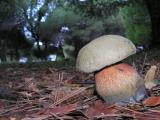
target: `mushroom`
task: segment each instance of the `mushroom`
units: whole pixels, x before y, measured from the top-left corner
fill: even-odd
[[[86,45],[79,51],[76,63],[76,68],[81,71],[88,73],[89,73],[100,70],[101,69],[105,67],[118,62],[126,58],[131,55],[136,53],[136,48],[134,44],[132,42],[125,38],[117,35],[105,35],[103,36],[98,38],[92,41]]]
[[[81,71],[87,73],[97,72],[95,75],[96,86],[96,90],[99,95],[108,103],[111,104],[116,102],[121,103],[125,103],[139,101],[144,98],[144,97],[146,93],[143,79],[140,76],[136,70],[132,67],[126,64],[120,62],[129,56],[136,53],[136,48],[134,44],[129,40],[128,39],[118,35],[105,35],[95,39],[86,45],[79,51],[76,63],[76,68]]]
[[[137,71],[130,66],[126,64],[122,63],[118,64],[116,64],[112,66],[106,68],[99,72],[95,75],[96,83],[96,88],[98,93],[106,102],[110,103],[119,102],[119,103],[132,102],[141,101],[139,100],[143,99],[145,91],[144,83],[142,79],[137,72]]]

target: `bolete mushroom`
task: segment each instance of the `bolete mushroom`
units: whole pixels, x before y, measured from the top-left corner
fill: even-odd
[[[126,102],[139,101],[144,98],[145,94],[146,94],[145,89],[144,82],[143,80],[135,69],[130,66],[126,64],[120,63],[119,62],[131,55],[136,53],[136,48],[134,44],[129,40],[128,39],[118,35],[105,35],[95,39],[86,45],[79,51],[76,63],[76,68],[81,71],[86,73],[97,72],[95,75],[96,86],[96,90],[99,95],[109,104],[117,102],[121,102],[125,103]]]
[[[95,75],[96,83],[96,88],[98,93],[106,102],[110,103],[119,102],[119,103],[132,102],[141,101],[139,100],[143,99],[145,91],[144,83],[142,79],[135,69],[128,65],[123,63],[119,63],[121,64],[116,64],[112,66],[106,68],[99,72]]]

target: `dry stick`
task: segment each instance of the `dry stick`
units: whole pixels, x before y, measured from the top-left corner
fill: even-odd
[[[148,109],[148,111],[158,113],[160,114],[160,110],[158,110]]]
[[[134,117],[132,115],[126,114],[105,114],[103,115],[95,116],[96,119],[108,117]]]
[[[43,116],[37,116],[30,118],[26,117],[28,118],[24,118],[21,120],[27,120],[25,119],[30,120],[47,120],[55,116],[51,115],[45,115]]]
[[[29,106],[24,108],[23,108],[19,110],[13,112],[13,113],[26,111],[29,110],[37,108],[37,106]]]
[[[142,68],[141,73],[142,74],[144,67],[147,57],[147,53],[146,52],[143,62],[141,70]]]
[[[97,98],[97,96],[93,96],[93,97],[88,98],[82,101],[82,103],[86,103],[95,101]]]
[[[57,84],[58,82],[57,87],[60,87],[61,84],[63,79],[63,72],[60,74],[58,74],[58,79]],[[54,99],[55,99],[56,102],[59,98],[58,93],[58,91],[56,91]]]
[[[0,99],[0,101],[6,102],[14,104],[18,101],[8,100],[4,99]]]
[[[144,115],[144,113],[139,112],[125,107],[117,105],[115,105],[117,109],[123,110],[121,109],[125,110],[135,113],[139,114]]]
[[[3,115],[8,113],[9,115],[9,112],[14,111],[11,113],[16,113],[22,111],[24,111],[30,109],[37,108],[37,106],[31,106],[23,108],[25,106],[20,106],[19,108],[18,106],[13,108],[7,109],[3,110],[5,111],[0,112],[0,116],[4,116]]]
[[[156,116],[154,115],[149,114],[149,115],[146,113],[139,112],[128,108],[122,106],[116,105],[117,109],[124,110],[126,110],[135,114],[142,115],[150,116],[151,118],[151,116],[154,117]]]
[[[83,87],[79,89],[74,91],[68,95],[63,97],[63,98],[59,100],[53,104],[48,107],[51,108],[55,107],[55,106],[60,104],[66,100],[84,91],[89,88],[92,88],[94,86],[92,85],[91,85],[87,87]]]
[[[0,111],[0,116],[1,116],[8,113],[12,111],[14,111],[14,113],[18,112],[18,108],[19,109],[23,110],[20,108],[24,108],[25,110],[24,106],[28,104],[27,102],[23,104],[22,103],[17,105],[18,106],[14,106],[7,108],[9,109],[5,109],[2,111]],[[33,108],[37,106],[33,105],[35,106],[32,105],[31,109],[33,106]],[[22,102],[23,102],[23,101],[22,100]],[[33,100],[33,102],[34,102],[34,101]],[[36,102],[36,101],[35,100],[35,102]]]
[[[49,113],[56,118],[58,120],[64,120],[64,119],[53,113]]]
[[[152,91],[156,91],[160,90],[160,87],[155,87],[157,88],[152,88]]]

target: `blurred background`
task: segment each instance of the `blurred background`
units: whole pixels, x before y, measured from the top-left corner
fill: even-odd
[[[70,61],[74,62],[79,51],[83,46],[95,38],[105,34],[115,34],[124,36],[131,40],[138,48],[143,49],[147,49],[155,45],[160,42],[159,36],[160,26],[157,21],[160,21],[160,15],[158,11],[160,11],[159,2],[158,0],[92,0],[1,0],[0,3],[0,63],[19,63],[34,62],[55,61],[57,62]]]

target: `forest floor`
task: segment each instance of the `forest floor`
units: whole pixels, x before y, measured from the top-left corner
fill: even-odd
[[[59,120],[70,119],[68,120],[77,119],[81,120],[94,119],[104,119],[111,120],[124,119],[153,120],[159,120],[160,116],[160,85],[158,85],[149,90],[148,89],[149,98],[141,103],[131,104],[126,105],[128,106],[121,106],[117,104],[108,105],[99,97],[95,91],[94,82],[94,74],[86,74],[76,71],[74,67],[69,67],[62,65],[58,66],[48,63],[35,63],[33,64],[4,65],[0,65],[0,120],[51,120],[55,119]],[[139,73],[144,77],[147,71],[152,65],[156,65],[158,69],[156,72],[155,79],[160,80],[160,50],[156,49],[140,53],[126,61],[136,67]]]

